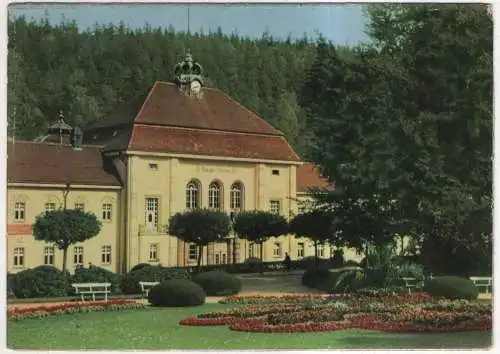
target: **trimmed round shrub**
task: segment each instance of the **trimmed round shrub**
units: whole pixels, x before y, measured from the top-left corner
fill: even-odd
[[[251,258],[247,258],[244,262],[244,267],[243,272],[253,273],[256,272],[260,272],[263,266],[263,264],[260,258],[254,257],[249,257]]]
[[[95,267],[83,268],[77,268],[74,274],[71,278],[71,283],[111,283],[111,292],[115,294],[121,293],[120,285],[121,277],[117,274],[103,268],[93,266]]]
[[[471,280],[455,276],[441,276],[426,281],[424,285],[424,291],[435,297],[443,297],[451,299],[457,299],[476,300],[478,296],[479,292],[477,288]]]
[[[69,276],[58,269],[50,266],[42,266],[31,269],[27,269],[12,276],[10,284],[13,292],[16,298],[57,297],[67,296],[70,285],[69,280]]]
[[[342,293],[349,292],[356,289],[360,286],[359,282],[356,278],[354,273],[348,270],[344,271],[330,271],[326,269],[312,269],[307,271],[303,274],[302,283],[305,286],[317,289],[329,293]],[[349,274],[341,283],[337,284],[340,276],[345,273]]]
[[[140,281],[151,282],[161,282],[172,279],[188,279],[189,277],[187,270],[183,269],[168,268],[157,266],[150,266],[148,267],[144,267],[138,270],[132,271],[128,273],[121,278],[121,289],[124,294],[141,294],[141,288],[139,283]]]
[[[202,287],[208,296],[223,296],[232,295],[236,294],[241,291],[241,281],[233,275],[230,274],[223,271],[211,271],[207,272],[201,273],[192,278],[194,282]]]
[[[192,281],[185,279],[170,279],[172,280],[167,280],[155,286],[149,291],[148,298],[149,303],[156,307],[175,307],[198,306],[204,304],[206,295],[202,287]]]
[[[142,269],[146,267],[151,267],[152,265],[148,263],[140,263],[131,268],[130,272],[132,272]]]
[[[330,267],[330,261],[329,259],[319,258],[318,256],[318,263],[316,267],[316,264],[315,257],[313,256],[309,256],[303,258],[298,261],[298,268],[308,270],[310,270],[318,268],[325,269],[329,269]]]

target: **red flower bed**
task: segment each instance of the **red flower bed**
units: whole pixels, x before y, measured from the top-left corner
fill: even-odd
[[[7,316],[8,318],[17,320],[27,318],[45,317],[46,316],[56,314],[84,312],[110,310],[141,308],[145,307],[145,305],[136,302],[132,300],[111,300],[109,301],[81,302],[61,303],[61,304],[37,306],[20,308],[21,307],[15,307],[7,310]]]
[[[205,318],[188,317],[180,321],[180,325],[195,326],[211,326],[226,325],[230,325],[237,322],[241,320],[240,318],[230,317]]]

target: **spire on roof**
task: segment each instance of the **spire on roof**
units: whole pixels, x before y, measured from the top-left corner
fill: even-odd
[[[192,55],[188,49],[184,58],[181,62],[177,63],[174,70],[175,80],[176,84],[182,89],[188,93],[196,95],[200,93],[203,82],[203,76],[202,78],[203,68],[198,62],[194,61]]]

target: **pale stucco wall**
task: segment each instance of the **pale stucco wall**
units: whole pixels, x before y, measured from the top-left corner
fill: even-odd
[[[114,272],[119,270],[119,247],[118,232],[120,225],[120,192],[116,190],[80,189],[70,189],[67,200],[67,208],[73,208],[76,202],[85,203],[85,210],[92,212],[102,221],[102,203],[108,203],[112,204],[112,220],[103,222],[101,232],[95,237],[83,243],[74,245],[69,248],[67,265],[70,272],[74,271],[73,254],[74,246],[83,246],[83,266],[88,266],[89,262]],[[45,212],[45,203],[51,202],[56,203],[57,207],[63,207],[63,196],[62,189],[28,187],[30,188],[14,187],[9,187],[7,194],[7,225],[33,224],[37,215]],[[32,268],[44,264],[44,248],[51,245],[41,241],[36,241],[31,233],[22,235],[7,235],[7,272],[15,273],[27,268]],[[24,201],[26,206],[24,222],[15,222],[14,217],[14,206],[17,201]],[[20,267],[13,266],[13,256],[14,248],[24,248],[24,265]],[[101,264],[101,246],[111,246],[111,264]],[[55,249],[54,260],[55,266],[62,269],[62,251]]]

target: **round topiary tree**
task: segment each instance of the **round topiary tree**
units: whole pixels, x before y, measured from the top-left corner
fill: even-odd
[[[443,297],[451,299],[457,299],[476,300],[478,296],[479,292],[477,288],[471,280],[455,276],[441,276],[426,281],[424,285],[424,291],[435,297]]]
[[[204,304],[206,295],[202,287],[192,281],[184,279],[171,279],[163,282],[155,286],[149,291],[148,298],[149,303],[156,307],[175,307],[198,306]]]
[[[172,279],[187,279],[189,276],[187,270],[183,269],[178,269],[166,268],[158,266],[148,266],[128,273],[121,278],[121,289],[124,294],[141,294],[141,288],[139,283],[140,281],[151,282],[161,282]]]
[[[140,263],[131,268],[130,272],[133,272],[147,267],[151,267],[152,265],[148,263]]]
[[[236,294],[241,291],[242,284],[240,280],[233,275],[223,271],[210,271],[208,272],[200,273],[193,278],[193,282],[194,282],[202,287],[208,296],[223,296],[232,295]]]
[[[111,292],[115,294],[121,293],[120,285],[121,277],[117,274],[103,268],[93,266],[95,267],[83,268],[83,267],[75,269],[75,274],[71,278],[71,283],[106,283],[106,282],[111,284]]]

